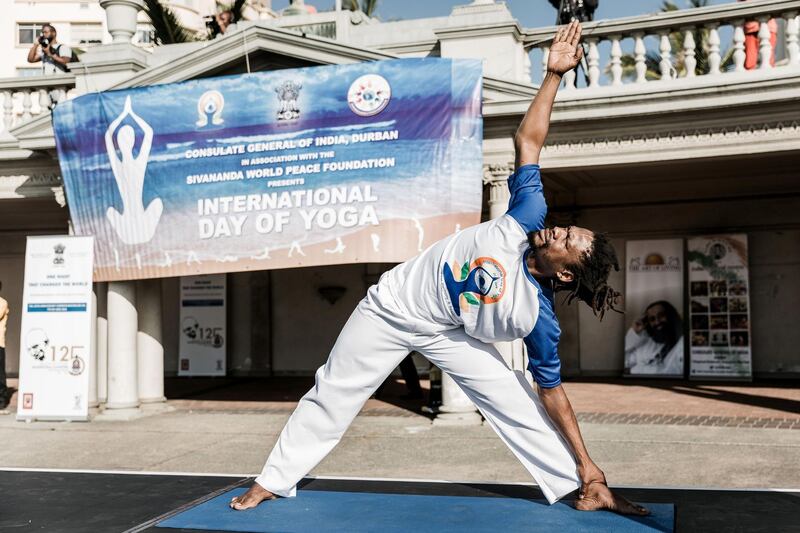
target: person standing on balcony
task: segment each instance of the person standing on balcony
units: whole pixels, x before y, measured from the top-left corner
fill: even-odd
[[[606,509],[627,514],[646,515],[649,511],[611,492],[604,474],[588,454],[573,410],[561,383],[558,350],[560,331],[555,313],[555,292],[562,291],[590,306],[597,316],[614,309],[619,294],[607,285],[608,275],[619,265],[612,245],[605,236],[580,227],[545,227],[546,206],[538,160],[547,135],[553,104],[563,75],[577,66],[582,56],[580,23],[574,21],[557,32],[550,50],[546,75],[515,136],[515,172],[509,177],[510,201],[506,215],[463,230],[436,243],[416,257],[386,272],[358,305],[341,332],[325,365],[317,371],[315,385],[301,400],[285,426],[262,471],[248,491],[229,502],[234,510],[248,510],[269,499],[295,496],[297,483],[334,448],[367,399],[411,349],[421,353],[454,379],[537,482],[547,500],[552,503],[577,490],[576,509],[588,511]],[[524,376],[510,368],[492,343],[524,338],[530,358],[530,369],[538,385],[538,394]]]
[[[72,50],[68,45],[62,44],[57,42],[57,31],[53,25],[47,23],[42,26],[42,30],[41,34],[37,40],[32,46],[28,53],[27,60],[30,63],[42,62],[43,74],[60,74],[68,71],[67,64],[72,60]]]
[[[755,20],[745,21],[744,27],[745,39],[745,69],[750,70],[754,69],[758,66],[760,43],[759,33],[760,29],[760,22]],[[770,63],[773,67],[775,63],[775,51],[777,43],[777,37],[778,27],[777,22],[774,18],[769,20],[768,25],[770,33],[770,42],[771,50]],[[748,0],[737,0],[741,2]]]

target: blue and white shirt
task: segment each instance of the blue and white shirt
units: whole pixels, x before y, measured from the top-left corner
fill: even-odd
[[[407,319],[421,332],[463,327],[468,335],[487,343],[523,338],[528,350],[530,370],[539,386],[551,388],[560,384],[560,362],[557,349],[561,331],[555,313],[553,291],[548,287],[542,287],[527,270],[526,259],[529,252],[527,233],[543,229],[547,209],[538,165],[525,165],[517,170],[508,180],[511,196],[507,213],[501,217],[463,230],[436,243],[416,257],[386,273],[379,282],[379,289],[386,288]]]

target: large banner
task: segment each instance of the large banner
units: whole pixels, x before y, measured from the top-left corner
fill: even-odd
[[[399,262],[413,256],[440,238],[480,220],[482,184],[481,62],[476,60],[423,58],[264,72],[89,94],[59,104],[54,113],[54,130],[72,221],[77,234],[96,236],[95,281],[101,281],[360,262]]]
[[[685,350],[683,316],[684,296],[683,240],[679,239],[628,241],[626,245],[626,314],[630,323],[625,338],[625,375],[640,375],[684,377],[684,354]]]
[[[178,376],[224,376],[226,372],[226,274],[215,274],[187,277],[181,277],[180,282],[180,331]]]
[[[746,234],[736,234],[693,238],[688,241],[690,311],[691,315],[691,341],[690,378],[712,377],[717,378],[751,378],[751,356],[750,311],[748,272],[748,243]]]
[[[91,237],[48,236],[27,238],[21,331],[17,419],[87,420],[88,416],[89,370],[93,318],[92,301],[92,275],[93,241]]]

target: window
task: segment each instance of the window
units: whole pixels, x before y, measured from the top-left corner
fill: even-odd
[[[24,77],[37,76],[42,74],[42,67],[41,66],[37,67],[19,67],[16,69],[18,77]]]
[[[43,23],[21,23],[17,25],[17,44],[22,45],[32,45],[41,34]]]
[[[103,33],[102,24],[98,23],[73,23],[70,25],[71,35],[71,43],[75,45],[90,45],[102,43]]]

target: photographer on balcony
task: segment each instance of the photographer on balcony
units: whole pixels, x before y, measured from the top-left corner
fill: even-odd
[[[57,42],[57,32],[54,26],[46,22],[42,27],[42,32],[38,39],[32,46],[28,54],[27,61],[30,63],[42,62],[43,74],[60,74],[68,71],[67,63],[71,61],[72,55],[72,51],[69,46]]]

